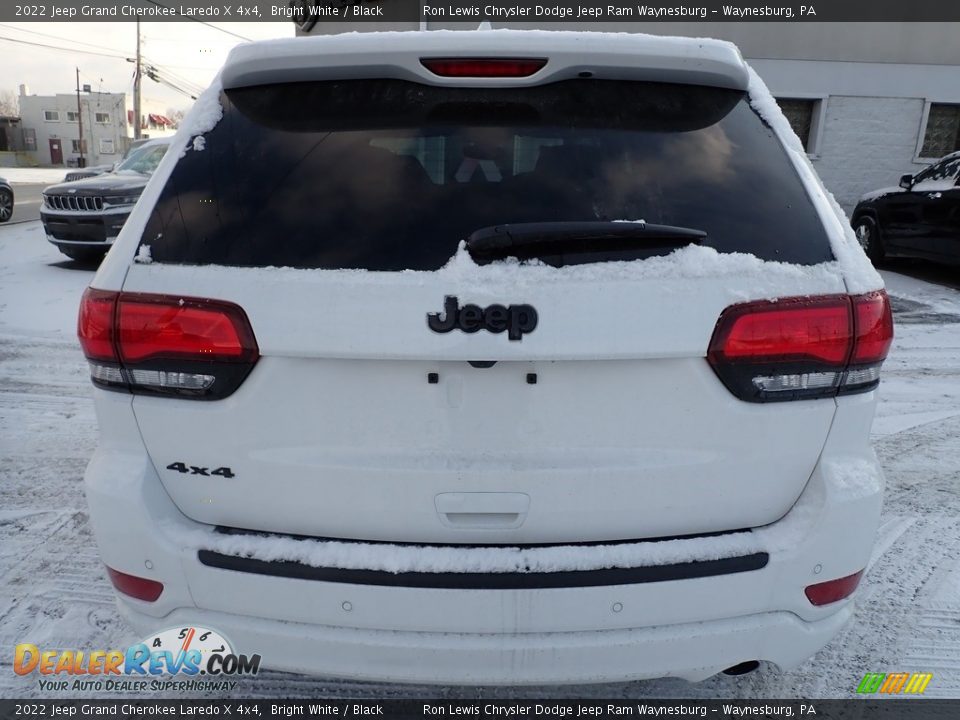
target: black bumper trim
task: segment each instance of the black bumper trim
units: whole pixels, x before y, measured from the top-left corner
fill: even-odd
[[[769,553],[762,552],[722,559],[630,568],[613,568],[585,571],[538,572],[522,573],[429,573],[411,572],[393,573],[385,571],[315,567],[292,561],[266,561],[224,554],[208,550],[200,550],[197,557],[203,565],[224,570],[277,577],[348,584],[418,588],[502,590],[589,587],[638,584],[693,579],[748,572],[764,568],[769,562]]]
[[[105,243],[107,238],[117,236],[130,213],[89,213],[73,215],[50,214],[41,212],[41,219],[45,233],[56,241],[70,242]]]

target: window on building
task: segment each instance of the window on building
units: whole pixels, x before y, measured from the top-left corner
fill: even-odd
[[[81,153],[80,146],[80,141],[74,138],[71,142],[71,151],[74,153]],[[86,153],[87,151],[87,144],[85,140],[83,142],[83,152]]]
[[[95,121],[98,123],[106,124],[110,122],[110,117],[109,113],[105,113],[97,112],[95,115]]]
[[[58,111],[44,111],[44,120],[50,122],[58,122],[60,119],[60,115]]]
[[[787,119],[791,127],[797,135],[807,152],[812,152],[813,132],[814,121],[818,110],[819,100],[811,99],[777,98],[777,102]]]
[[[66,116],[67,114],[67,122],[78,122],[79,113],[75,111],[67,111]]]
[[[922,148],[919,156],[928,158],[940,157],[960,149],[960,105],[936,103],[930,103]]]

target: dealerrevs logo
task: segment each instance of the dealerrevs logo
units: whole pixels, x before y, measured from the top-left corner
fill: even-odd
[[[78,689],[111,690],[146,689],[147,682],[133,683],[117,680],[117,676],[148,679],[173,676],[181,681],[203,676],[219,677],[258,674],[261,658],[259,654],[247,655],[235,653],[226,638],[217,631],[203,627],[190,626],[173,628],[148,637],[124,650],[46,650],[34,644],[22,643],[15,647],[13,669],[19,675],[39,674],[41,690],[74,690]],[[177,688],[179,683],[151,683],[151,689]],[[73,683],[60,677],[74,678]]]

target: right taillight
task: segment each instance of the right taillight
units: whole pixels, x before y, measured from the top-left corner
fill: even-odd
[[[225,301],[151,294],[110,292],[88,288],[82,298],[78,322],[78,337],[89,363],[94,384],[107,389],[146,394],[172,395],[200,399],[220,399],[233,393],[249,373],[259,357],[258,347],[246,315],[239,306]]]
[[[880,367],[888,352],[893,336],[892,314],[886,292],[879,291],[859,296],[835,295],[750,302],[730,306],[722,313],[714,331],[707,354],[709,363],[726,387],[740,399],[752,402],[766,402],[826,397],[844,393],[868,391],[878,384]]]

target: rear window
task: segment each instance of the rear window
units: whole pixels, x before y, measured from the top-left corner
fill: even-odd
[[[180,159],[153,210],[142,239],[156,262],[392,271],[440,269],[455,253],[459,242],[480,228],[507,223],[558,221],[633,220],[705,230],[704,244],[721,252],[746,252],[765,259],[811,265],[833,259],[824,229],[782,146],[740,91],[682,85],[598,80],[565,81],[531,88],[443,88],[396,80],[354,80],[271,85],[225,91],[222,95],[223,120],[205,136],[202,150],[191,149]]]

